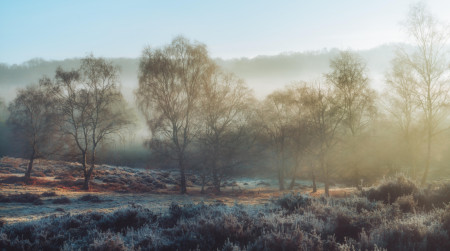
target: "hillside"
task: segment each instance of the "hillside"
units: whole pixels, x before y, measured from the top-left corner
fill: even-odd
[[[295,52],[269,56],[259,56],[254,58],[224,59],[216,58],[216,62],[226,70],[233,73],[244,79],[247,83],[255,92],[257,96],[261,98],[268,94],[272,91],[294,81],[307,80],[314,80],[319,78],[329,70],[329,60],[338,53],[338,49],[332,49],[312,52]],[[22,87],[31,83],[36,83],[44,75],[52,77],[57,67],[60,66],[65,69],[77,68],[80,59],[75,58],[61,61],[46,60],[40,59],[33,59],[18,65],[12,65],[0,64],[0,86],[2,90],[0,96],[7,101],[11,101],[15,94],[16,87]],[[399,45],[393,44],[377,47],[369,50],[357,51],[366,62],[370,73],[371,83],[373,87],[380,91],[383,89],[384,81],[384,74],[389,67],[389,63],[394,54],[395,49]],[[138,73],[139,59],[135,58],[112,58],[111,60],[121,68],[121,75],[122,89],[125,96],[129,101],[134,101],[133,91],[137,86],[137,77]]]

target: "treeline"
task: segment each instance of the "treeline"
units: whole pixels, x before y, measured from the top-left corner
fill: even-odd
[[[339,52],[329,62],[330,71],[310,82],[300,81],[270,94],[263,100],[257,100],[244,81],[222,69],[209,55],[205,45],[179,36],[169,44],[160,48],[146,48],[140,59],[138,75],[139,85],[135,91],[137,109],[145,118],[151,137],[146,143],[155,165],[177,167],[180,171],[180,192],[186,193],[186,171],[199,172],[203,182],[202,191],[208,182],[212,182],[215,191],[219,193],[224,179],[245,169],[253,174],[270,173],[277,177],[280,189],[294,188],[296,178],[311,179],[316,190],[316,181],[324,182],[326,195],[330,186],[337,182],[358,186],[370,184],[381,177],[402,171],[426,184],[432,166],[443,175],[448,171],[444,165],[449,147],[443,139],[448,136],[449,90],[449,62],[445,50],[448,36],[440,22],[428,13],[422,5],[412,7],[406,27],[416,47],[398,50],[386,76],[387,89],[381,96],[371,88],[365,61],[358,54],[348,51]],[[81,60],[81,65],[75,70],[56,69],[54,78],[42,77],[39,84],[20,89],[16,98],[8,106],[9,117],[0,126],[10,131],[23,155],[30,159],[25,178],[30,179],[34,159],[43,157],[78,160],[82,165],[85,180],[83,188],[87,189],[99,156],[108,152],[98,151],[124,129],[133,125],[136,117],[120,92],[118,70],[113,62],[89,56]]]

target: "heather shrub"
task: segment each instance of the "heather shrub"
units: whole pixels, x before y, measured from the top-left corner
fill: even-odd
[[[64,196],[62,196],[62,197],[54,199],[52,201],[53,204],[70,204],[71,202],[72,201],[68,198]]]
[[[52,191],[53,192],[43,192],[41,195],[41,197],[54,197],[58,195],[56,193]]]
[[[302,245],[303,237],[303,232],[299,229],[293,231],[287,232],[282,231],[272,232],[267,233],[258,237],[248,248],[248,250],[255,251],[263,250],[267,251],[276,250],[300,250]]]
[[[442,226],[444,230],[446,230],[450,238],[450,205],[448,206],[447,206],[441,218]]]
[[[450,183],[444,183],[439,185],[433,189],[427,188],[428,189],[423,189],[414,194],[414,198],[417,202],[419,208],[422,208],[426,210],[430,210],[434,208],[441,208],[445,206],[450,203]]]
[[[145,224],[152,223],[156,221],[156,216],[150,210],[137,206],[131,206],[133,207],[123,209],[116,211],[111,215],[107,217],[103,217],[99,220],[98,225],[99,229],[103,231],[123,232],[127,230],[127,228],[137,229],[141,227]]]
[[[402,209],[402,200],[409,206],[413,196],[399,196],[394,204],[371,201],[364,197],[336,198],[318,198],[290,194],[263,205],[241,205],[227,206],[222,203],[210,204],[172,204],[166,209],[158,213],[141,206],[133,204],[110,213],[93,212],[74,215],[53,216],[30,222],[7,224],[0,228],[0,247],[9,250],[167,250],[383,250],[449,250],[450,209],[436,209],[428,212],[418,211],[414,214],[406,213],[411,209]]]
[[[362,229],[363,228],[357,225],[359,224],[355,224],[355,220],[351,215],[342,213],[338,213],[337,217],[336,218],[336,222],[335,235],[338,241],[344,241],[345,238],[351,238],[356,239],[360,233]]]
[[[99,196],[95,195],[87,194],[88,195],[84,195],[79,198],[80,201],[91,202],[95,203],[99,203],[103,201]]]
[[[289,212],[292,212],[297,209],[306,207],[307,206],[311,205],[311,198],[305,195],[298,194],[294,195],[292,192],[274,200],[274,202]]]
[[[95,239],[93,243],[90,245],[89,249],[93,251],[123,251],[128,250],[125,246],[123,241],[119,236],[110,234],[105,234],[107,235],[102,235],[102,237],[98,239]]]
[[[40,198],[40,195],[28,193],[19,193],[21,194],[2,195],[0,193],[0,202],[7,203],[26,203],[41,204],[42,202]]]
[[[387,204],[390,204],[396,201],[398,197],[404,196],[406,195],[410,195],[418,191],[417,185],[410,179],[402,175],[399,175],[391,179],[385,179],[378,187],[369,189],[369,190],[362,192],[368,199],[373,201],[375,200],[382,201]]]
[[[415,213],[416,211],[417,203],[414,199],[413,195],[404,195],[406,196],[402,196],[398,197],[395,203],[397,203],[399,207],[400,210],[405,213]]]

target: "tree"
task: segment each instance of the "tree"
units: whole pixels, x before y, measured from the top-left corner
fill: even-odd
[[[309,120],[308,114],[308,110],[306,106],[304,101],[307,97],[309,88],[306,83],[299,83],[288,88],[289,92],[292,93],[293,102],[292,105],[292,121],[290,127],[290,134],[289,148],[294,161],[292,168],[291,176],[292,178],[289,187],[292,190],[295,184],[295,180],[298,170],[303,162],[307,159],[306,155],[311,144],[312,136],[311,124]],[[313,187],[313,191],[316,192],[315,177],[314,168],[312,173]]]
[[[211,174],[216,192],[220,192],[221,183],[225,173],[229,169],[239,164],[242,158],[239,158],[239,154],[245,152],[245,147],[248,146],[247,119],[250,111],[249,107],[249,103],[252,99],[250,91],[244,84],[243,81],[230,74],[226,74],[219,71],[213,75],[210,81],[204,82],[201,94],[201,132],[199,136],[199,140],[202,151],[206,158],[206,163],[211,171]]]
[[[29,86],[23,89],[19,89],[17,97],[12,102],[8,108],[10,114],[8,121],[12,128],[15,140],[20,142],[23,146],[24,154],[28,156],[29,162],[24,176],[26,183],[30,180],[34,159],[44,157],[52,153],[56,148],[57,143],[55,139],[57,134],[57,128],[59,124],[59,115],[56,108],[56,100],[51,91],[42,83],[46,81],[44,77],[40,85],[35,85]]]
[[[342,125],[350,135],[346,140],[348,152],[352,154],[349,165],[351,170],[354,175],[356,184],[358,185],[361,171],[359,170],[358,149],[358,142],[372,120],[376,112],[375,101],[375,91],[370,88],[366,71],[366,66],[362,59],[356,54],[349,51],[344,51],[330,61],[331,72],[325,75],[328,82],[335,88],[338,100],[341,106],[344,116],[342,121]]]
[[[406,65],[410,69],[409,73],[414,84],[414,91],[415,101],[423,114],[425,131],[426,147],[425,167],[421,181],[422,185],[426,183],[430,166],[433,138],[444,130],[442,127],[445,119],[448,114],[447,108],[449,96],[449,86],[450,76],[449,61],[447,58],[447,43],[450,34],[448,27],[444,25],[436,18],[430,14],[423,3],[420,3],[411,7],[405,26],[409,35],[416,46],[414,52],[409,53],[405,50],[400,50],[397,57],[399,61]]]
[[[411,73],[412,69],[401,61],[401,58],[397,57],[392,60],[391,64],[392,68],[386,75],[386,80],[388,88],[385,96],[387,100],[387,109],[392,116],[397,128],[400,133],[400,139],[405,147],[405,159],[407,164],[412,170],[412,174],[415,179],[416,175],[416,155],[414,150],[418,147],[420,138],[418,133],[419,129],[418,120],[416,118],[420,117],[419,109],[415,94],[415,81]]]
[[[329,195],[330,178],[333,167],[331,162],[333,150],[339,141],[340,126],[345,114],[340,104],[338,95],[330,86],[319,86],[311,87],[305,93],[303,100],[304,104],[307,109],[311,127],[313,137],[311,146],[318,160],[318,166],[322,172],[325,185],[325,195]]]
[[[292,131],[292,125],[294,118],[293,111],[294,113],[294,100],[292,94],[289,90],[280,90],[272,93],[265,99],[259,112],[260,114],[262,128],[269,144],[276,156],[276,165],[279,184],[279,190],[285,190],[285,175],[287,167],[287,160],[289,156],[289,142]]]
[[[7,140],[5,139],[9,136],[8,129],[6,123],[6,121],[9,116],[7,111],[7,107],[4,100],[0,97],[0,139],[4,139],[0,142],[0,156],[6,155],[10,147],[7,144]]]
[[[112,136],[131,123],[131,113],[127,110],[127,106],[119,89],[118,82],[118,68],[104,59],[89,56],[81,60],[81,64],[80,69],[72,71],[65,71],[60,68],[56,71],[56,86],[58,86],[58,90],[55,94],[58,96],[60,109],[63,115],[64,123],[62,127],[63,132],[71,137],[81,156],[81,161],[84,177],[83,189],[89,190],[89,182],[95,167],[96,159],[96,151],[98,146]],[[88,167],[88,157],[90,157],[90,167]]]
[[[187,165],[186,161],[188,148],[195,137],[198,128],[196,118],[198,118],[200,89],[205,82],[209,80],[215,66],[210,59],[205,45],[198,43],[192,43],[184,37],[176,37],[171,44],[159,49],[146,48],[140,60],[139,75],[139,87],[135,93],[139,109],[145,116],[152,134],[152,140],[164,143],[165,147],[170,153],[171,158],[177,162],[180,173],[180,185],[181,193],[187,193],[185,172]]]

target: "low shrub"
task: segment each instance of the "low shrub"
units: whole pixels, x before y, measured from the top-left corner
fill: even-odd
[[[405,213],[415,213],[416,211],[417,203],[414,198],[413,195],[404,195],[406,196],[402,196],[398,197],[395,203],[399,204],[398,205],[400,210]]]
[[[391,204],[370,201],[364,197],[337,198],[311,197],[298,194],[288,194],[263,205],[241,205],[227,206],[222,203],[210,204],[173,204],[168,208],[157,213],[147,208],[133,204],[110,213],[93,212],[74,215],[51,216],[37,221],[7,224],[0,228],[0,247],[9,250],[192,250],[385,250],[450,250],[450,208],[433,210],[428,212],[417,210],[414,215],[414,197],[410,195],[400,196]]]
[[[41,197],[54,197],[58,195],[56,193],[52,191],[53,192],[43,192],[41,195]]]
[[[428,211],[434,208],[442,208],[446,206],[446,205],[450,203],[450,183],[445,183],[437,185],[434,189],[429,188],[421,190],[414,194],[414,198],[417,202],[419,208],[422,208]]]
[[[382,201],[387,204],[390,204],[396,201],[398,197],[407,195],[411,195],[417,192],[418,188],[414,181],[408,178],[403,175],[399,175],[399,176],[389,179],[384,180],[378,187],[367,190],[362,193],[369,199],[373,201],[375,200]]]
[[[40,198],[40,195],[28,193],[19,193],[21,194],[1,195],[0,193],[0,202],[7,203],[30,203],[40,205],[42,202]]]
[[[290,212],[292,212],[296,210],[296,209],[303,208],[307,206],[311,205],[311,198],[305,195],[289,193],[281,197],[274,200],[274,202],[280,206],[284,209]]]
[[[60,198],[53,199],[52,203],[55,204],[70,204],[71,202],[72,201],[68,198],[64,196],[63,196]]]
[[[97,203],[103,202],[103,201],[99,196],[95,195],[86,194],[88,195],[84,195],[79,198],[80,201],[90,202]]]
[[[128,250],[125,246],[123,241],[119,236],[115,235],[107,234],[108,235],[104,235],[99,239],[95,239],[93,243],[90,245],[89,249],[93,251],[123,251]]]

